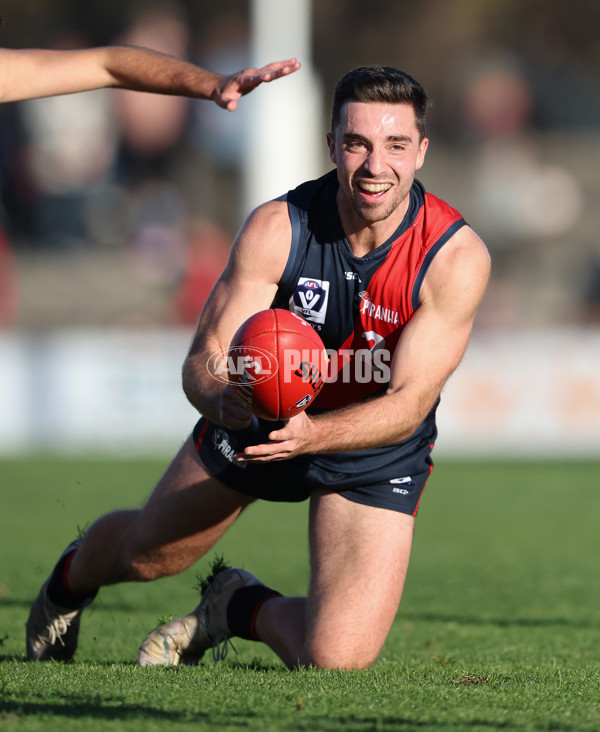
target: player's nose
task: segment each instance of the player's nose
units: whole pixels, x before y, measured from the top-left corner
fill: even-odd
[[[365,170],[372,176],[376,176],[381,174],[386,170],[387,166],[383,151],[376,148],[372,148],[365,157],[364,166]]]

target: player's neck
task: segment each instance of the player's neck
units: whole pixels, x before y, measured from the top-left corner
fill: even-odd
[[[401,224],[408,208],[408,199],[386,218],[376,221],[367,221],[355,211],[339,208],[340,219],[352,252],[356,257],[364,257],[388,241]]]

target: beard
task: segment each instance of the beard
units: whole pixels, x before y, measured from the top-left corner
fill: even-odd
[[[356,214],[367,223],[374,223],[385,220],[391,216],[398,207],[400,202],[395,200],[386,201],[385,204],[373,203],[367,203],[353,199],[353,208]]]
[[[350,204],[355,213],[368,224],[376,223],[387,219],[403,206],[411,190],[413,181],[411,180],[406,182],[401,186],[395,189],[391,189],[392,195],[386,194],[382,201],[367,202],[357,193],[350,198]]]

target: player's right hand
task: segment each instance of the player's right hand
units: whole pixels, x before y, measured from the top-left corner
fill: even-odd
[[[242,405],[228,384],[221,393],[219,411],[219,420],[220,424],[229,429],[234,430],[242,429],[249,426],[252,418],[253,414]]]

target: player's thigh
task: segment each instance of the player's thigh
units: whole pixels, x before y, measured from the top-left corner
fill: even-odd
[[[251,503],[253,499],[229,488],[209,475],[198,455],[191,436],[184,444],[159,481],[146,503],[138,514],[133,528],[140,548],[147,552],[170,549],[171,553],[189,552],[198,556],[207,551],[234,521],[245,506]]]
[[[310,511],[311,578],[307,610],[306,646],[309,661],[318,665],[338,667],[364,667],[374,662],[386,638],[397,611],[404,585],[410,554],[415,518],[399,512],[366,506],[349,500],[336,493],[320,492],[312,497]]]

